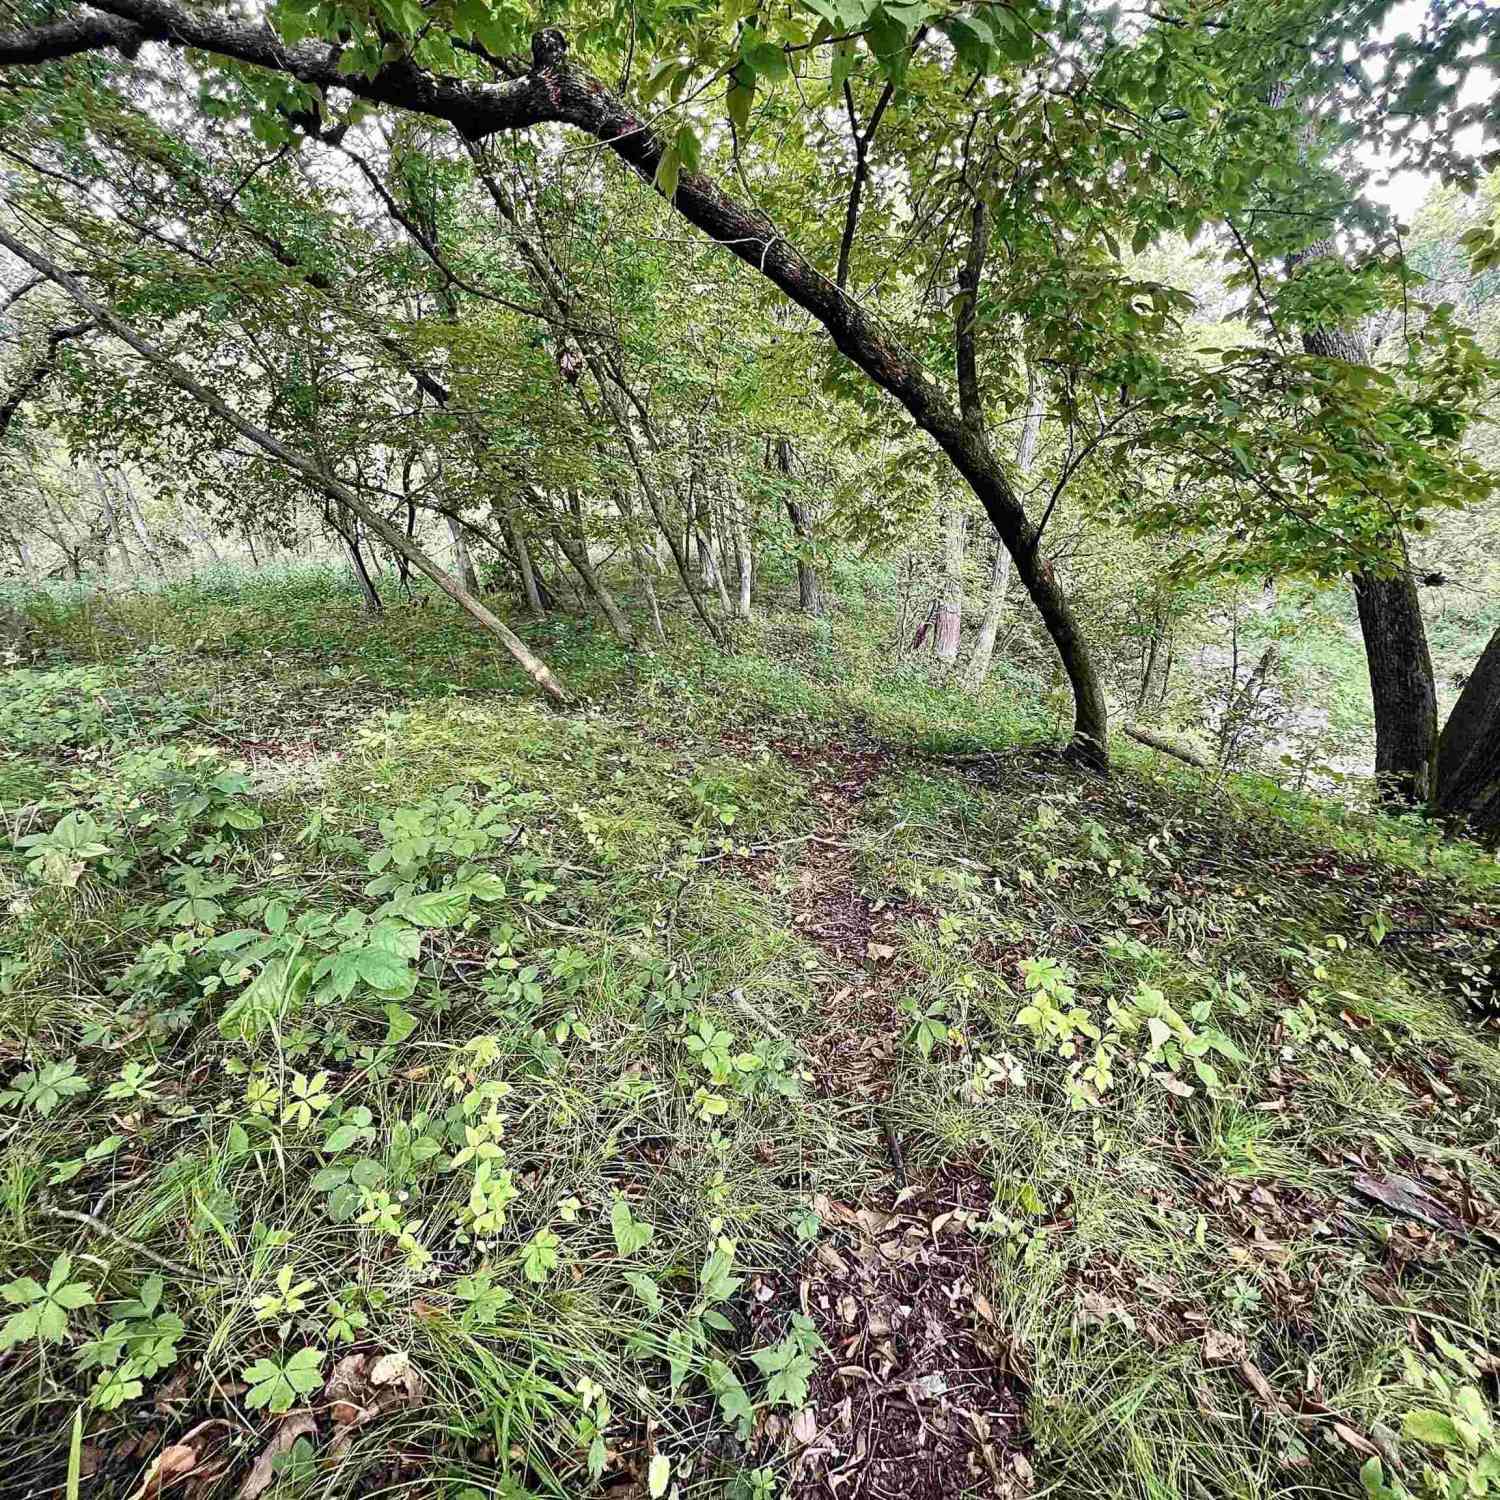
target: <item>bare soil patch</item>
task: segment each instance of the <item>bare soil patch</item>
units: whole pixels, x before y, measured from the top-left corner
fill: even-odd
[[[1031,1469],[1024,1452],[1021,1396],[1024,1380],[1017,1348],[1001,1327],[982,1289],[987,1249],[972,1226],[989,1215],[991,1184],[966,1165],[947,1164],[929,1184],[906,1188],[880,1204],[851,1205],[823,1199],[817,1205],[830,1231],[804,1266],[795,1290],[756,1306],[757,1333],[774,1339],[788,1310],[811,1316],[826,1346],[811,1383],[809,1406],[795,1418],[767,1421],[762,1436],[792,1453],[789,1495],[799,1500],[823,1497],[917,1500],[973,1494],[1020,1496],[1030,1488]]]

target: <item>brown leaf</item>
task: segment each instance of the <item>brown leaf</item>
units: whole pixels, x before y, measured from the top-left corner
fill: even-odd
[[[1237,1364],[1248,1360],[1248,1349],[1242,1338],[1210,1328],[1205,1332],[1202,1343],[1202,1355],[1206,1364]]]
[[[1465,1230],[1462,1221],[1446,1207],[1431,1196],[1413,1179],[1398,1174],[1382,1177],[1360,1172],[1351,1180],[1356,1193],[1398,1213],[1413,1218],[1434,1228],[1459,1235]]]
[[[1274,1412],[1284,1411],[1284,1405],[1264,1374],[1252,1361],[1242,1360],[1237,1367],[1237,1373],[1242,1381],[1267,1410]]]
[[[135,1494],[139,1497],[154,1497],[160,1495],[165,1488],[194,1469],[198,1462],[198,1454],[192,1447],[184,1443],[177,1443],[164,1448],[156,1457]]]
[[[1341,1421],[1336,1421],[1331,1424],[1334,1432],[1353,1452],[1364,1458],[1380,1456],[1381,1451],[1373,1441]]]
[[[289,1415],[282,1420],[273,1436],[257,1458],[238,1493],[238,1500],[255,1500],[270,1487],[276,1477],[275,1468],[276,1459],[289,1452],[300,1437],[316,1437],[317,1425],[310,1412],[297,1412]]]

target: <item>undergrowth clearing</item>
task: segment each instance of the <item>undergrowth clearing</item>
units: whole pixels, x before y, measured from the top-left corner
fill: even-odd
[[[16,1493],[126,1495],[714,1496],[1482,1494],[1500,1484],[1495,1398],[1500,1361],[1500,1059],[1483,970],[1500,943],[1496,865],[1422,828],[1134,757],[1107,781],[1035,750],[1048,725],[1009,708],[1003,676],[978,699],[883,665],[878,630],[856,612],[822,623],[772,613],[725,658],[692,644],[634,662],[578,621],[545,626],[548,656],[590,699],[566,714],[535,705],[464,627],[434,607],[366,623],[349,602],[312,587],[278,596],[205,592],[58,607],[44,623],[53,654],[5,673],[0,719],[0,1030],[5,1324],[0,1438]]]

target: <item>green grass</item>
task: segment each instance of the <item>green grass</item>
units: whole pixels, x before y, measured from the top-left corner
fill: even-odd
[[[198,1457],[231,1494],[280,1420],[249,1402],[277,1361],[311,1348],[318,1429],[281,1468],[279,1494],[587,1495],[607,1483],[645,1484],[651,1455],[668,1457],[681,1494],[765,1495],[792,1478],[789,1418],[751,1354],[782,1334],[753,1319],[759,1292],[792,1306],[815,1243],[844,1244],[813,1203],[890,1204],[893,1137],[914,1182],[959,1168],[983,1184],[981,1280],[1024,1407],[1025,1450],[1037,1494],[1164,1497],[1357,1494],[1370,1450],[1416,1495],[1442,1492],[1429,1467],[1478,1474],[1494,1444],[1457,1392],[1494,1368],[1500,1048],[1464,1000],[1496,939],[1496,864],[1427,830],[1242,778],[1222,787],[1124,745],[1107,782],[1026,752],[1053,724],[1038,685],[1002,672],[980,698],[892,659],[889,619],[856,592],[830,622],[772,610],[721,656],[677,627],[671,649],[633,661],[588,620],[519,626],[584,700],[566,715],[541,705],[466,625],[435,601],[369,619],[336,576],[290,572],[259,579],[222,576],[139,595],[29,601],[50,655],[7,676],[0,755],[0,1087],[0,1275],[17,1309],[58,1264],[92,1296],[51,1341],[21,1327],[0,1367],[0,1446],[43,1487],[63,1487],[74,1413],[83,1408],[88,1493],[131,1495],[164,1447],[212,1419]],[[864,1018],[893,1032],[882,1093],[852,1097],[823,1069],[831,1008],[852,985],[877,988]],[[882,745],[882,767],[840,837],[848,865],[817,864],[808,845],[828,817],[817,764],[786,750]],[[793,909],[821,898],[894,913],[889,978],[812,941]],[[1359,1173],[1410,1178],[1466,1221],[1455,1236],[1382,1208],[1354,1188]],[[154,1348],[119,1306],[158,1273],[170,1337]],[[1447,1450],[1401,1434],[1413,1409],[1457,1414],[1469,1436]],[[323,1382],[347,1359],[362,1419],[339,1440]],[[372,1384],[375,1360],[406,1357],[412,1384]],[[1448,932],[1410,936],[1415,913]]]

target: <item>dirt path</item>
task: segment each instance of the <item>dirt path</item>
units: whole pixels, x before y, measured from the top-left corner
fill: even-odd
[[[1029,1490],[1030,1468],[1025,1458],[1021,1390],[1013,1348],[981,1290],[988,1249],[972,1227],[990,1213],[992,1185],[969,1165],[955,1162],[910,1183],[901,1148],[885,1112],[908,1023],[898,1005],[919,971],[901,959],[901,927],[925,915],[913,902],[885,902],[863,888],[854,837],[873,782],[893,764],[889,752],[873,747],[780,743],[776,749],[809,777],[819,820],[798,861],[790,898],[792,922],[841,972],[820,997],[823,1024],[808,1047],[819,1092],[826,1097],[869,1102],[882,1126],[892,1185],[857,1202],[816,1199],[824,1233],[791,1288],[781,1285],[753,1313],[757,1345],[777,1341],[792,1310],[811,1317],[824,1343],[810,1382],[808,1406],[792,1421],[770,1417],[762,1435],[768,1447],[792,1454],[790,1496],[919,1500],[975,1495],[1022,1496]]]

